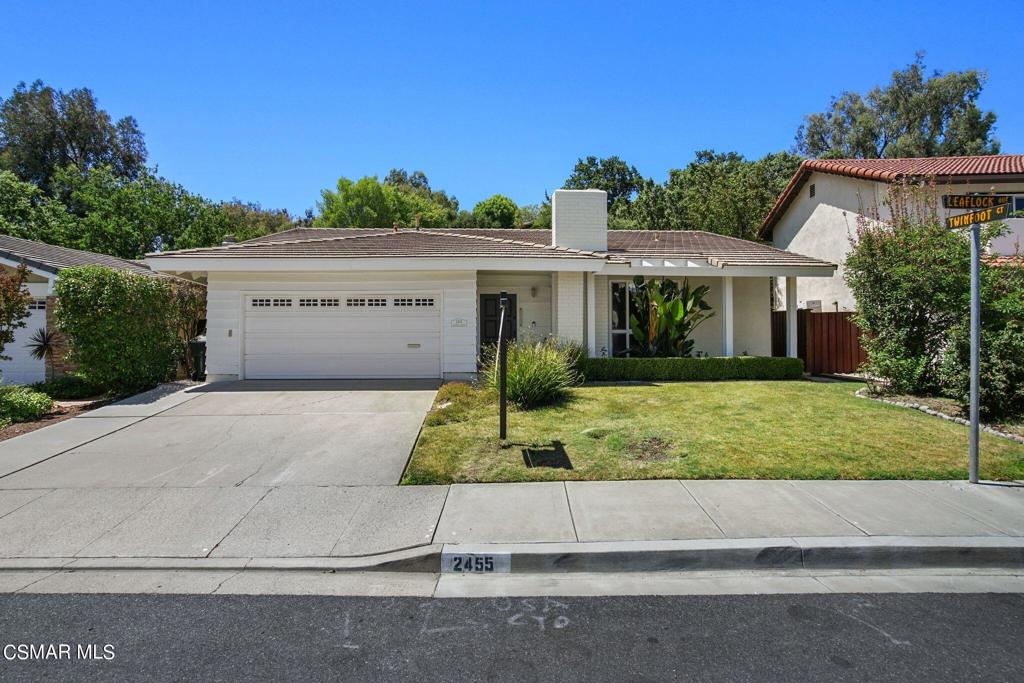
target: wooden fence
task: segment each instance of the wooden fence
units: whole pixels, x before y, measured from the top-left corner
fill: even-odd
[[[852,321],[853,312],[819,312],[799,309],[797,322],[798,334],[798,356],[804,360],[806,373],[819,374],[850,373],[856,371],[867,358],[865,351],[860,343],[860,331]],[[772,316],[772,356],[786,356],[786,346],[785,311],[773,311]]]

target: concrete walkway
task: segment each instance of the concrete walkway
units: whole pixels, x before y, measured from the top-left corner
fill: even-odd
[[[593,544],[730,539],[827,538],[870,544],[873,537],[976,539],[972,543],[1024,541],[1024,486],[999,484],[972,486],[961,482],[757,481],[664,481],[493,484],[411,487],[377,486],[276,486],[14,489],[0,490],[0,559],[0,568],[30,567],[36,559],[95,566],[103,558],[123,558],[117,566],[143,565],[151,558],[190,558],[236,566],[232,560],[265,560],[264,567],[305,558],[353,558],[441,544]]]

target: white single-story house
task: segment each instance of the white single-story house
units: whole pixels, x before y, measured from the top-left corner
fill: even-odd
[[[96,265],[147,275],[155,274],[144,264],[97,253],[66,248],[8,235],[0,235],[0,266],[7,272],[12,272],[21,264],[28,269],[26,288],[33,299],[24,326],[16,330],[13,342],[4,348],[3,354],[11,360],[0,360],[0,380],[5,384],[28,384],[45,380],[49,369],[44,361],[33,358],[26,345],[39,329],[55,329],[54,312],[55,304],[54,287],[62,269],[73,266]],[[60,375],[67,367],[61,353],[54,363],[54,370]],[[58,341],[58,348],[63,350],[63,345]]]
[[[147,255],[147,264],[157,271],[197,280],[207,285],[207,368],[209,380],[289,378],[469,378],[477,372],[480,347],[497,339],[498,293],[507,292],[513,301],[513,335],[522,340],[552,336],[581,343],[592,357],[611,356],[628,347],[629,284],[634,276],[688,278],[691,285],[707,284],[715,316],[695,331],[695,350],[707,355],[771,355],[771,278],[784,277],[794,287],[798,278],[831,278],[836,268],[832,263],[751,242],[699,231],[608,231],[606,193],[598,190],[556,190],[552,199],[553,229],[393,230],[299,228],[235,244]]]
[[[855,311],[855,300],[843,278],[843,267],[860,220],[887,219],[892,215],[886,202],[891,184],[902,182],[934,183],[937,205],[947,216],[965,212],[957,209],[943,210],[939,196],[953,194],[1004,194],[1012,196],[1011,210],[1024,212],[1024,155],[992,155],[985,156],[884,159],[822,159],[804,161],[763,222],[760,236],[778,247],[839,264],[836,277],[800,280],[797,291],[798,307],[826,311]],[[1024,217],[1006,220],[1010,233],[987,245],[991,256],[1008,256],[1024,251]],[[785,307],[785,293],[779,291],[776,305]]]

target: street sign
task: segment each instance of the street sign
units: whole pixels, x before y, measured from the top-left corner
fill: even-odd
[[[942,200],[943,208],[966,209],[981,209],[1006,204],[1010,204],[1011,198],[1009,195],[943,195]]]
[[[1009,204],[1003,203],[994,205],[987,208],[971,211],[966,213],[948,217],[946,220],[946,227],[951,229],[968,227],[972,225],[1005,219],[1008,214]]]

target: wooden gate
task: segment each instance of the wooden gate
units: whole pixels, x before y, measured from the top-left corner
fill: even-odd
[[[806,310],[798,310],[798,356],[804,360],[805,371],[812,374],[854,373],[867,358],[866,353],[860,342],[860,329],[852,322],[853,312],[821,312]],[[773,311],[772,316],[772,356],[786,356],[785,311]]]

